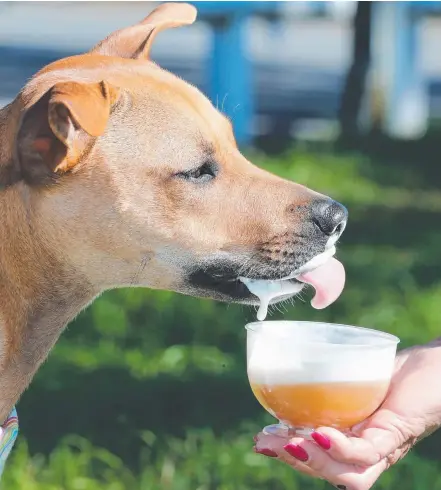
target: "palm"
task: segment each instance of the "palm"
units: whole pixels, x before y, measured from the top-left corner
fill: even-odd
[[[369,490],[381,474],[392,464],[401,459],[416,442],[436,430],[441,424],[441,391],[439,387],[439,374],[441,367],[441,343],[435,343],[425,346],[419,346],[401,351],[397,357],[394,374],[388,394],[381,408],[366,421],[353,429],[353,435],[349,438],[333,428],[325,427],[316,430],[330,441],[330,448],[324,450],[313,442],[298,438],[288,441],[276,437],[260,434],[257,441],[256,448],[269,448],[283,461],[300,471],[316,477],[323,478],[336,485],[340,485],[352,490]],[[301,447],[308,454],[308,461],[302,462],[287,453],[288,444]]]

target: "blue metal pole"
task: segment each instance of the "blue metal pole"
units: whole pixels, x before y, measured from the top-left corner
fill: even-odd
[[[395,48],[394,71],[389,117],[388,123],[395,127],[401,127],[400,131],[411,137],[423,133],[427,124],[427,115],[425,109],[427,95],[417,61],[417,50],[419,38],[419,16],[414,15],[412,11],[412,2],[400,2],[394,2],[395,26],[395,37],[394,42]]]
[[[372,37],[373,49],[372,63],[374,84],[382,109],[383,129],[389,136],[409,138],[418,138],[425,134],[428,124],[428,95],[418,62],[418,49],[421,15],[416,15],[414,2],[385,2],[374,2],[373,7]]]
[[[211,81],[210,85],[211,89],[210,97],[214,104],[232,120],[236,138],[239,145],[247,145],[251,142],[252,134],[253,101],[252,70],[251,61],[246,52],[246,42],[245,35],[247,18],[245,14],[239,13],[235,13],[223,16],[217,21],[213,23],[213,51],[211,59]]]

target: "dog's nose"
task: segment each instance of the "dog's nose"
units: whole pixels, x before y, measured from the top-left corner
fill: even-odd
[[[333,236],[339,237],[344,231],[348,217],[348,212],[345,206],[331,199],[315,201],[312,207],[312,220],[325,235],[335,237]]]

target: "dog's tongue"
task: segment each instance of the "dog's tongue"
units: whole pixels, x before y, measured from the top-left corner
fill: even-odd
[[[343,290],[345,283],[345,270],[343,265],[336,258],[331,258],[323,265],[310,272],[308,272],[297,277],[299,281],[312,285],[315,289],[315,295],[311,302],[312,306],[317,309],[321,309],[325,308],[335,301],[340,295]]]

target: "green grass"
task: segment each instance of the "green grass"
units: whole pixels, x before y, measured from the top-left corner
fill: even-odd
[[[129,470],[122,460],[105,449],[94,447],[87,440],[77,437],[68,437],[46,458],[40,455],[30,456],[26,443],[21,442],[15,451],[9,468],[4,477],[1,489],[47,490],[237,490],[258,488],[276,490],[330,490],[331,486],[322,481],[315,481],[303,476],[294,474],[293,470],[279,462],[261,456],[250,451],[250,437],[245,429],[240,434],[217,437],[208,429],[201,431],[193,431],[184,439],[171,438],[161,445],[159,452],[155,452],[156,438],[152,433],[142,434],[146,444],[140,455],[140,470],[136,472]],[[441,465],[426,460],[414,454],[410,454],[382,477],[376,486],[378,490],[398,489],[409,490],[441,490]]]
[[[239,306],[230,306],[164,292],[134,289],[107,292],[70,326],[18,406],[21,423],[20,441],[7,464],[1,488],[8,490],[164,490],[316,490],[331,488],[323,482],[304,478],[280,463],[254,454],[251,449],[253,436],[270,418],[252,396],[245,374],[245,323],[254,318],[255,310]],[[296,150],[282,157],[271,159],[258,154],[252,156],[256,162],[278,174],[304,184],[344,202],[350,210],[350,221],[338,252],[347,269],[347,285],[342,297],[327,310],[317,311],[300,301],[283,313],[272,311],[272,318],[281,318],[329,321],[367,326],[398,334],[404,346],[427,341],[441,334],[441,234],[439,228],[441,209],[441,194],[431,182],[431,169],[420,164],[390,165],[358,155],[343,155]],[[375,488],[379,490],[441,490],[441,439],[436,434],[384,475]]]

